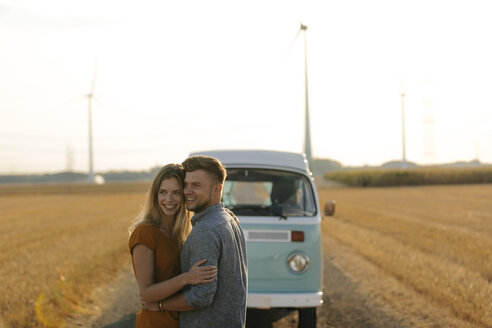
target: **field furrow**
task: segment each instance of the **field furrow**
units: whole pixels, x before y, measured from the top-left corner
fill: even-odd
[[[26,189],[24,195],[16,188],[15,196],[3,194],[0,198],[0,208],[2,208],[2,223],[0,236],[4,251],[0,255],[2,283],[0,287],[0,313],[7,314],[6,319],[10,327],[57,327],[62,325],[65,317],[71,313],[80,311],[79,305],[83,303],[89,292],[114,274],[128,259],[127,242],[129,225],[134,221],[145,198],[145,188],[132,192],[115,192],[114,186],[109,186],[105,194],[99,185],[95,191],[85,186],[80,187],[85,191],[69,188],[57,194],[51,185],[48,192],[44,195],[37,190]],[[17,204],[19,207],[10,207],[9,204]]]
[[[479,273],[488,281],[492,281],[492,262],[481,263],[480,258],[492,258],[492,240],[489,233],[470,230],[463,226],[448,225],[431,221],[415,215],[411,215],[401,211],[380,210],[349,204],[344,209],[343,216],[339,216],[339,219],[361,227],[389,235],[423,252],[435,255],[464,266]]]
[[[492,237],[489,231],[492,224],[492,186],[455,187],[430,187],[371,189],[335,189],[331,191],[323,190],[321,199],[337,199],[337,215],[333,218],[326,218],[323,224],[324,233],[344,245],[405,285],[409,286],[434,304],[452,313],[458,318],[480,327],[492,327]],[[466,213],[475,209],[477,202],[464,202],[462,196],[465,192],[471,200],[474,191],[478,191],[480,203],[486,213],[481,222],[473,221],[472,223],[486,226],[485,232],[469,228]],[[441,204],[439,208],[443,213],[433,211],[437,203]],[[481,202],[488,197],[491,202]],[[454,206],[442,206],[441,202]],[[453,217],[461,217],[460,223]],[[419,211],[414,208],[417,203]],[[487,189],[490,195],[483,191]]]
[[[468,321],[485,326],[492,325],[492,318],[484,305],[492,302],[492,289],[489,283],[479,274],[447,260],[442,257],[422,252],[390,236],[342,222],[333,220],[332,222],[327,222],[325,226],[338,241],[347,246],[403,283],[411,287],[431,300],[438,303],[444,307],[452,310],[457,316]]]

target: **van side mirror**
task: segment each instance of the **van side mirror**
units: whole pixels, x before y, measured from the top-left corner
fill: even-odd
[[[324,209],[324,215],[327,216],[332,216],[335,214],[336,202],[333,200],[329,200],[325,202]]]

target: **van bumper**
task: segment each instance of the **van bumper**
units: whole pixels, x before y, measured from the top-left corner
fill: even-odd
[[[321,306],[323,302],[321,291],[313,293],[248,293],[247,302],[247,307],[252,308],[266,309],[273,308],[289,308],[312,307]]]

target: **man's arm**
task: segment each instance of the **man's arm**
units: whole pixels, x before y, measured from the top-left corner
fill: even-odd
[[[161,302],[162,308],[169,311],[189,311],[194,310],[196,309],[192,307],[185,301],[184,294],[185,293],[180,293],[167,299]]]
[[[219,267],[220,250],[220,245],[214,232],[205,227],[195,227],[195,232],[190,235],[187,240],[190,258],[188,259],[193,263],[198,258],[205,259],[207,260],[207,264]],[[217,272],[217,275],[212,282],[189,286],[183,293],[178,294],[184,303],[179,302],[178,304],[186,303],[190,308],[198,309],[207,307],[212,303],[217,287],[217,279],[221,272]]]
[[[206,307],[212,303],[217,287],[217,275],[212,282],[189,286],[186,290],[167,299],[161,301],[161,307],[167,310],[182,311],[187,311],[194,310]],[[213,233],[206,229],[201,229],[188,237],[187,243],[191,249],[190,263],[194,263],[197,258],[206,259],[208,264],[213,265],[218,267],[218,262],[220,255],[218,243]],[[143,308],[147,310],[158,311],[157,303],[149,304],[143,301]]]

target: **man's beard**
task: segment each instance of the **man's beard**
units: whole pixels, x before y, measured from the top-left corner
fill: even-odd
[[[211,189],[209,196],[209,198],[198,204],[193,208],[191,208],[187,206],[187,209],[196,213],[198,213],[202,211],[207,208],[210,204],[212,200],[212,193],[213,191]]]

